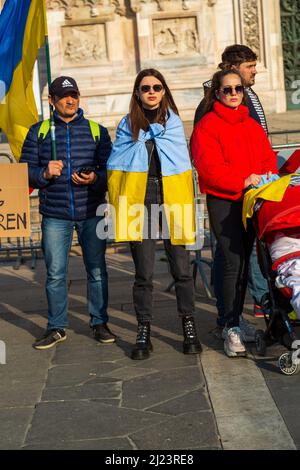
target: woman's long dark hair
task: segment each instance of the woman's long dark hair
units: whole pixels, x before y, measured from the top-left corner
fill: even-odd
[[[141,101],[137,95],[140,84],[144,77],[153,76],[160,81],[163,86],[165,93],[159,107],[156,121],[165,126],[167,118],[169,117],[168,108],[171,108],[174,113],[179,114],[171,93],[162,74],[155,69],[149,68],[141,71],[137,76],[135,81],[132,95],[129,108],[129,118],[133,139],[137,141],[140,129],[147,130],[149,125],[149,123],[144,114]]]
[[[211,111],[216,100],[218,100],[216,94],[220,89],[222,85],[222,81],[225,76],[232,75],[237,75],[240,79],[243,86],[245,86],[244,80],[239,71],[235,69],[225,69],[227,70],[222,70],[215,73],[212,78],[212,83],[210,88],[206,93],[204,100],[204,114],[205,114]],[[246,101],[245,92],[242,103],[242,104],[247,105]]]

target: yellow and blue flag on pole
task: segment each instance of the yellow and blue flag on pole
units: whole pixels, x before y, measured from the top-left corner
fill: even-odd
[[[16,159],[20,158],[22,146],[29,127],[38,121],[38,115],[33,92],[33,70],[39,48],[44,44],[47,31],[45,13],[44,0],[6,0],[0,16],[0,127],[7,136],[11,149]]]

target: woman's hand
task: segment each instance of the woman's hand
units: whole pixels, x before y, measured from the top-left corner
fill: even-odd
[[[256,186],[260,183],[261,179],[261,176],[256,174],[252,174],[245,179],[244,188],[246,188],[251,185]]]
[[[267,180],[269,180],[272,176],[272,171],[268,171],[267,174]]]

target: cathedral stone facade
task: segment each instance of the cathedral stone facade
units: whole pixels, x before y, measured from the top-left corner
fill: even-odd
[[[187,121],[193,119],[195,109],[203,94],[202,83],[211,77],[220,61],[221,54],[226,46],[235,43],[243,43],[255,50],[259,57],[257,81],[255,88],[260,97],[267,112],[282,112],[286,110],[286,98],[281,26],[280,0],[46,0],[52,71],[53,78],[59,75],[70,75],[77,79],[81,92],[81,103],[88,117],[98,120],[113,128],[127,111],[135,77],[141,69],[151,67],[157,68],[164,74],[171,89],[182,118]],[[43,107],[47,115],[47,86],[43,92]]]

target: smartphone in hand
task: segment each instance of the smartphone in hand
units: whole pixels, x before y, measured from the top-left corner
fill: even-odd
[[[90,167],[83,167],[79,169],[76,173],[77,173],[80,178],[82,175],[83,174],[87,175],[96,170],[94,169],[96,168]]]

